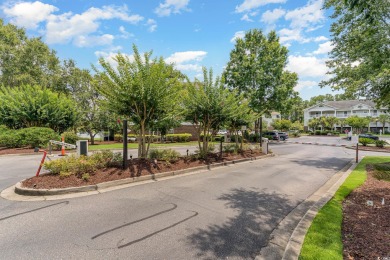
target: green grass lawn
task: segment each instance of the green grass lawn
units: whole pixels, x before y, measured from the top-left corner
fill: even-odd
[[[113,144],[105,144],[93,145],[89,145],[88,149],[91,151],[97,150],[114,149],[123,149],[123,144],[121,143],[115,143]],[[195,141],[191,142],[177,143],[157,144],[151,144],[150,147],[153,148],[162,148],[167,147],[167,148],[171,147],[180,146],[196,146],[198,143]],[[136,143],[128,143],[128,149],[136,149],[138,148],[138,144]]]
[[[347,195],[353,190],[362,184],[363,184],[366,179],[366,173],[365,168],[366,164],[388,162],[390,157],[365,157],[340,187],[333,197],[318,213],[310,227],[306,235],[299,259],[343,259],[342,251],[343,249],[341,234],[342,216],[342,202]]]

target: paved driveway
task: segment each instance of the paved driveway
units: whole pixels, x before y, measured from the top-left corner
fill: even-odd
[[[97,195],[56,201],[26,202],[17,202],[0,199],[0,259],[67,259],[71,258],[82,259],[220,259],[253,259],[267,243],[270,233],[288,213],[325,183],[332,176],[347,164],[354,157],[354,151],[343,148],[278,143],[270,146],[277,155],[275,157],[218,169],[212,171],[138,185]],[[36,159],[32,157],[17,158],[18,164],[12,164],[10,157],[0,157],[0,164],[8,163],[9,168],[2,167],[0,177],[7,182],[14,181],[13,172],[19,176],[23,176],[23,165]]]

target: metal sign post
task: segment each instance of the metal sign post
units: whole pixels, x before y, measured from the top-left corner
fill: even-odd
[[[356,145],[356,163],[358,163],[358,159],[359,143],[359,139],[357,135],[353,135],[351,139],[352,143],[355,143]]]
[[[127,147],[128,139],[127,141],[128,137],[127,132],[128,131],[127,126],[128,128],[127,120],[123,120],[123,162],[122,166],[124,170],[125,169],[127,168],[128,150],[128,145]]]

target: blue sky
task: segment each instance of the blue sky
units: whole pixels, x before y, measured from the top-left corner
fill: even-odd
[[[128,55],[132,55],[132,44],[135,43],[141,52],[153,50],[154,56],[163,56],[167,62],[174,62],[176,67],[191,78],[201,78],[201,66],[212,67],[215,75],[220,75],[228,62],[230,52],[234,47],[234,37],[242,37],[245,31],[256,28],[264,31],[277,30],[281,43],[289,48],[289,60],[287,69],[299,74],[299,83],[296,88],[302,98],[306,99],[319,94],[332,93],[329,88],[318,88],[318,82],[327,77],[325,61],[331,48],[329,28],[332,21],[328,18],[330,14],[328,10],[322,10],[323,0],[224,0],[182,0],[110,1],[100,0],[96,1],[74,0],[6,1],[0,5],[2,18],[6,21],[25,28],[29,36],[40,36],[58,55],[62,59],[74,59],[81,68],[91,68],[91,63],[96,65],[99,56],[110,59],[119,51]]]

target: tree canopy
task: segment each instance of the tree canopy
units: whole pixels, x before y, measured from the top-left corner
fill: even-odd
[[[328,73],[334,76],[329,80],[323,81],[320,86],[329,85],[336,89],[344,89],[348,95],[356,96],[363,96],[374,99],[380,103],[387,105],[390,100],[390,32],[389,28],[390,14],[390,1],[376,0],[369,1],[359,0],[348,0],[344,1],[334,0],[325,0],[325,8],[334,10],[334,14],[330,17],[336,20],[331,26],[332,40],[333,49],[330,53],[330,60],[326,63],[330,69]]]
[[[146,158],[149,146],[146,146],[146,130],[150,128],[153,123],[171,116],[173,113],[177,113],[180,104],[178,98],[180,94],[184,77],[179,71],[175,70],[172,64],[166,64],[163,57],[151,59],[152,52],[146,52],[142,57],[135,45],[133,45],[134,56],[134,60],[120,53],[116,55],[115,60],[118,66],[114,66],[103,58],[98,59],[104,71],[95,70],[101,79],[103,84],[97,85],[97,89],[107,102],[107,106],[115,113],[130,119],[135,125],[139,126],[140,131],[139,146],[140,144],[139,157]]]
[[[298,78],[296,73],[289,72],[285,69],[287,62],[287,56],[288,52],[287,48],[281,45],[275,31],[271,31],[268,35],[264,35],[260,30],[255,29],[247,32],[243,39],[237,39],[234,49],[230,52],[230,59],[224,72],[225,83],[228,88],[237,90],[245,95],[250,101],[250,107],[256,112],[260,114],[269,113],[273,111],[280,111],[283,107],[284,102],[288,99],[293,96],[294,92],[293,88],[297,83]]]
[[[30,85],[37,85],[54,89],[56,88],[60,79],[61,71],[61,65],[55,51],[51,50],[40,38],[29,38],[27,37],[24,29],[19,28],[14,25],[10,24],[5,25],[2,19],[0,19],[0,83],[5,86],[12,87],[29,84]]]
[[[10,128],[15,129],[30,127],[49,127],[60,133],[74,126],[78,116],[76,111],[74,102],[65,95],[56,93],[49,89],[38,86],[33,86],[25,85],[27,86],[13,87],[15,88],[0,87],[0,124],[4,124]]]

